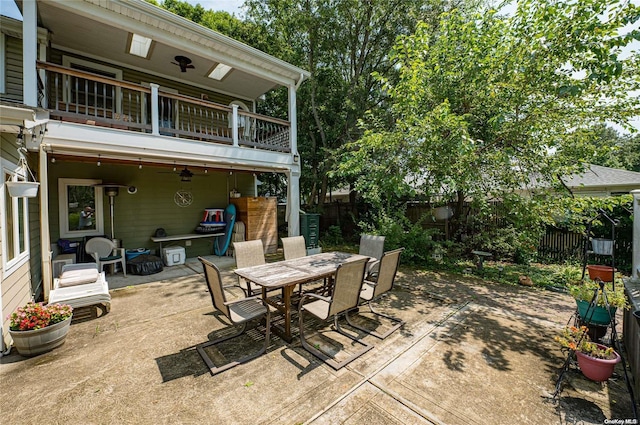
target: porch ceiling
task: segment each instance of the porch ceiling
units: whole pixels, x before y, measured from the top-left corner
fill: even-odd
[[[39,24],[49,30],[52,46],[98,59],[105,58],[109,62],[188,84],[226,93],[247,99],[255,99],[278,85],[295,83],[306,72],[257,50],[142,1],[120,0],[105,2],[87,0],[74,2],[50,0],[38,2]],[[132,32],[154,39],[149,60],[128,53],[128,39]],[[234,70],[221,81],[210,79],[207,75],[218,62],[232,66]],[[179,67],[171,63],[177,55],[190,57],[195,68],[182,73]]]

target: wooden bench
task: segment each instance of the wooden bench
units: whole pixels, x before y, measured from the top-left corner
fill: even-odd
[[[224,235],[224,232],[216,232],[214,233],[192,233],[186,234],[172,235],[161,237],[151,237],[152,242],[159,244],[159,254],[162,255],[162,242],[172,242],[184,240],[188,240],[206,238],[212,238]]]

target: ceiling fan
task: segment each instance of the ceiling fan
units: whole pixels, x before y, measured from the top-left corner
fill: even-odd
[[[179,55],[174,57],[175,62],[171,62],[172,64],[180,66],[181,72],[186,72],[187,69],[195,69],[195,66],[191,64],[192,60],[184,56]]]

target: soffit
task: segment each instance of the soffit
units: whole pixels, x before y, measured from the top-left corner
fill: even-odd
[[[38,2],[39,25],[49,30],[52,45],[58,48],[95,57],[109,58],[106,61],[186,83],[250,99],[255,99],[278,85],[292,84],[298,81],[302,72],[307,77],[306,72],[285,62],[140,0],[118,0],[104,1],[94,0],[72,1],[49,0]],[[150,58],[146,59],[127,54],[128,38],[131,31],[152,38],[154,42]],[[208,72],[219,61],[235,68],[226,78],[219,82],[207,77]],[[188,56],[195,68],[182,73],[179,67],[171,63],[177,55]]]

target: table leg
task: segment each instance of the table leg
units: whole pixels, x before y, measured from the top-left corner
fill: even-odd
[[[289,343],[292,339],[291,330],[291,296],[294,290],[294,286],[287,286],[283,288],[284,315],[285,321],[284,325],[285,329],[285,333],[284,337]]]

